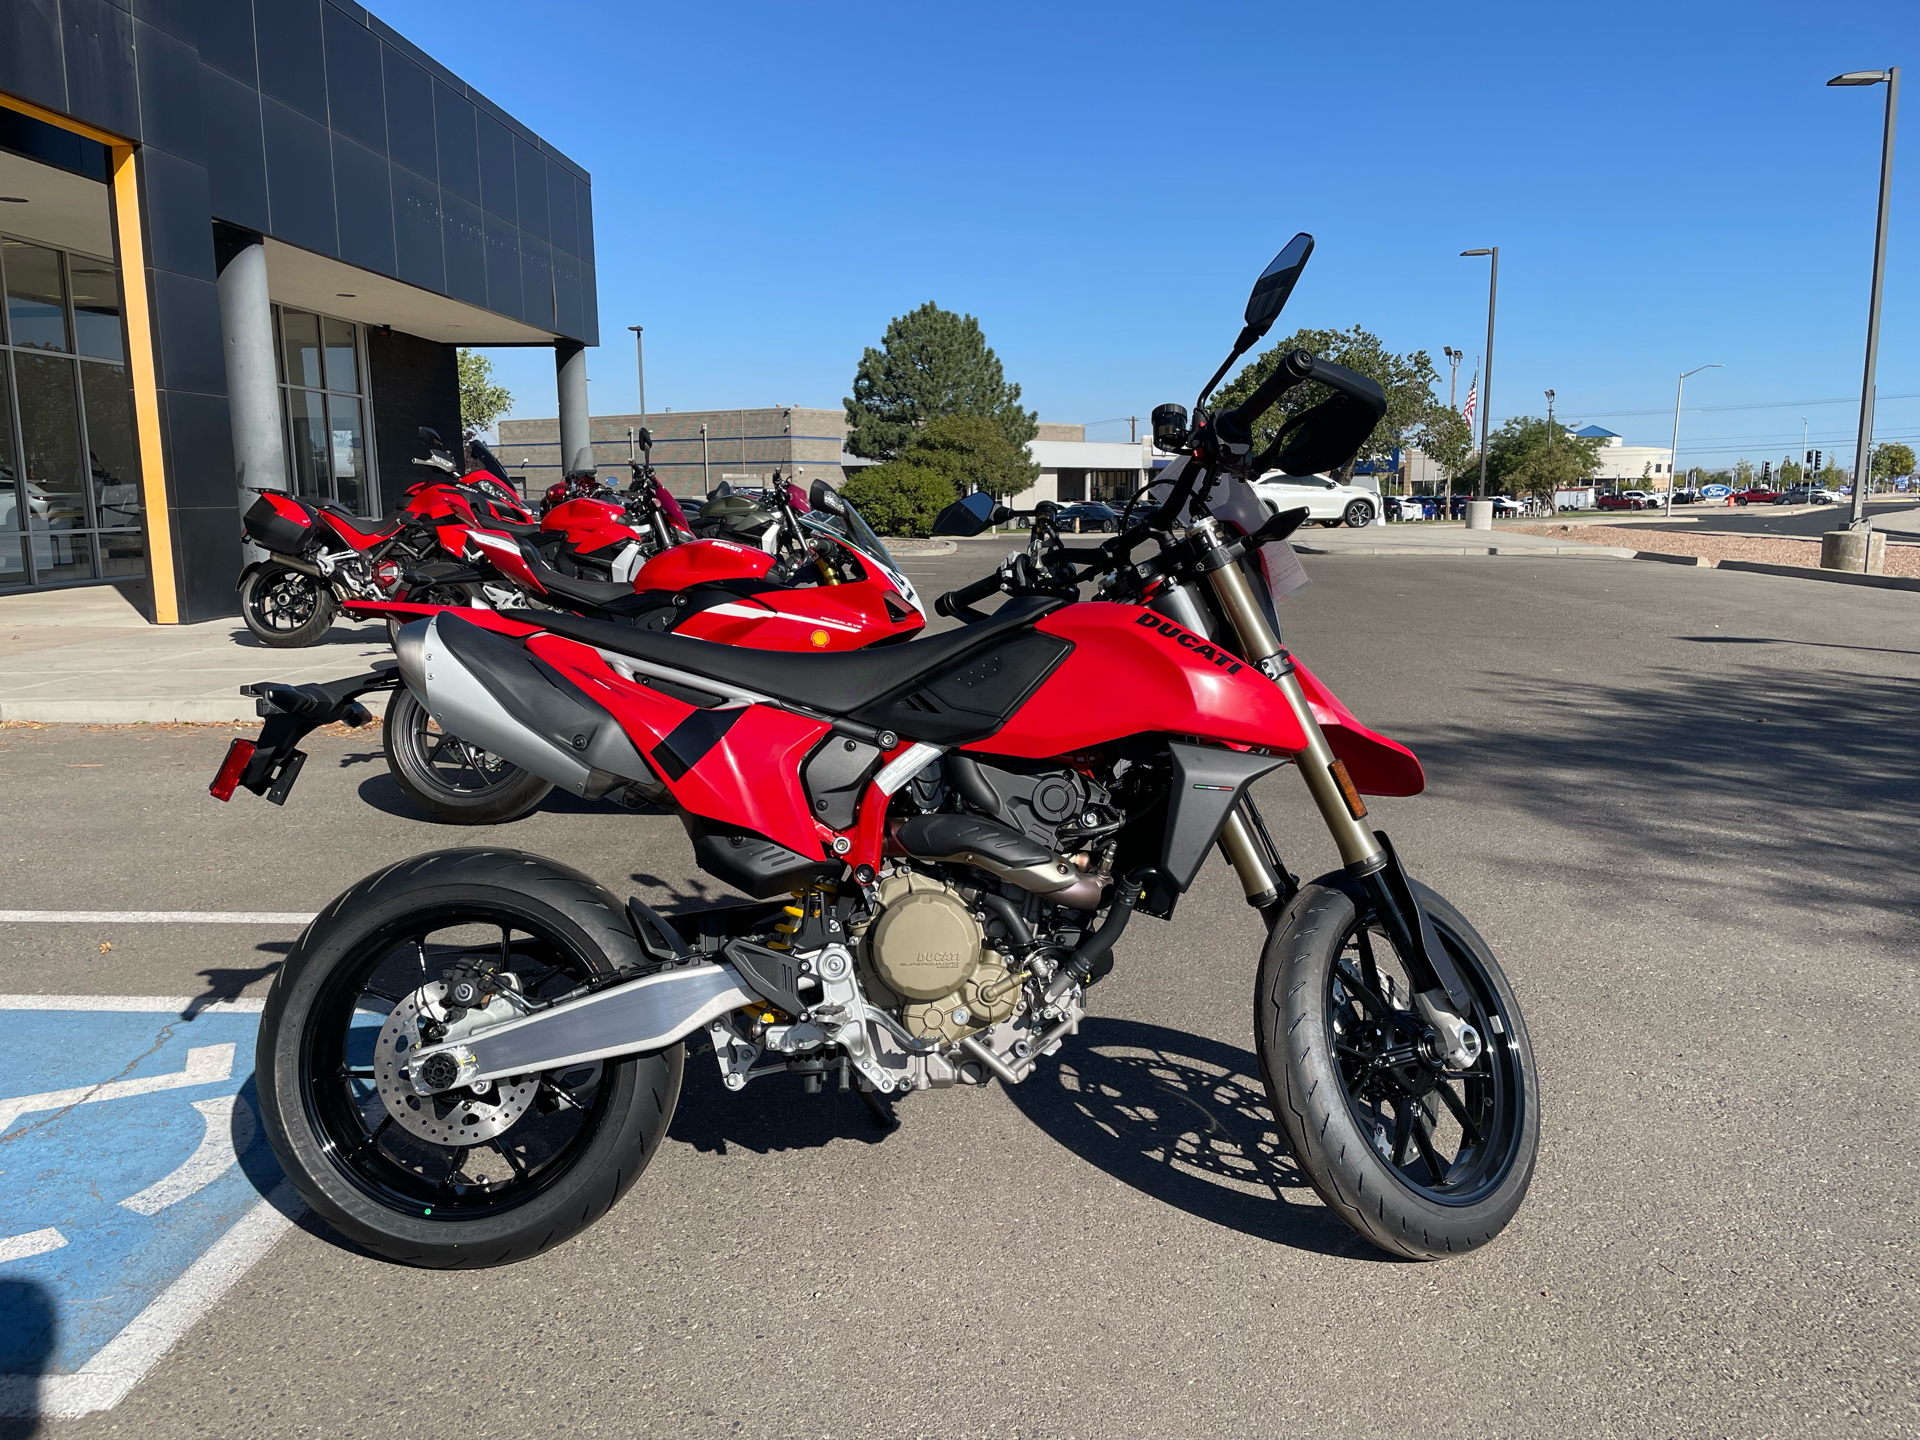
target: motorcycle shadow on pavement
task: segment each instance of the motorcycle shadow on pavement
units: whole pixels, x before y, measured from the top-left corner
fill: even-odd
[[[1155,1200],[1251,1237],[1321,1254],[1385,1262],[1396,1259],[1362,1241],[1323,1206],[1293,1162],[1269,1110],[1255,1055],[1249,1051],[1158,1025],[1096,1016],[1083,1022],[1078,1036],[1019,1085],[1006,1088],[1010,1100],[1033,1123],[1077,1156]]]
[[[435,824],[434,817],[412,803],[386,769],[384,753],[377,746],[368,754],[350,754],[342,758],[341,767],[379,762],[381,769],[360,782],[357,793],[362,802],[380,812],[407,820]],[[608,813],[616,808],[608,802],[584,800],[556,787],[541,802],[533,813],[543,815],[583,815]],[[450,832],[467,831],[471,833],[476,827],[447,825],[440,827]]]

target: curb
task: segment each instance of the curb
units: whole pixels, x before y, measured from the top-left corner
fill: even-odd
[[[237,695],[231,699],[212,696],[91,699],[0,700],[0,721],[27,721],[52,724],[92,724],[115,725],[189,723],[230,723],[252,727],[260,723],[251,700]],[[382,693],[364,697],[362,701],[372,713],[383,716],[389,696]]]
[[[896,560],[903,561],[918,558],[932,558],[957,553],[958,543],[951,539],[935,542],[931,545],[917,544],[913,549],[893,549],[894,545],[900,543],[897,536],[892,540],[882,537]]]
[[[1920,578],[1894,577],[1802,567],[1785,566],[1751,561],[1727,560],[1719,562],[1718,569],[1886,589],[1920,592]]]
[[[1449,547],[1431,546],[1381,546],[1321,548],[1295,543],[1293,547],[1298,554],[1320,556],[1388,556],[1393,557],[1426,556],[1449,558],[1468,556],[1487,556],[1556,558],[1617,559],[1633,558],[1636,553],[1622,547],[1584,545],[1559,547],[1523,547],[1490,545]]]

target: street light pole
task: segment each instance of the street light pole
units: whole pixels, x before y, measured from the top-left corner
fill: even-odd
[[[1461,251],[1461,257],[1490,256],[1490,267],[1487,345],[1484,366],[1484,373],[1479,402],[1481,408],[1480,477],[1477,496],[1484,499],[1487,490],[1488,428],[1490,413],[1491,380],[1497,289],[1498,246]]]
[[[1865,522],[1865,490],[1870,481],[1876,366],[1890,200],[1899,75],[1899,66],[1884,71],[1848,72],[1827,82],[1829,86],[1865,86],[1882,83],[1887,85],[1876,239],[1872,272],[1870,308],[1852,500],[1850,528],[1859,529]]]
[[[627,327],[636,335],[636,348],[639,408],[641,424],[644,428],[646,422],[646,411],[644,387],[643,327],[638,325]]]
[[[1707,368],[1725,368],[1720,362],[1714,362],[1681,374],[1677,382],[1672,444],[1670,452],[1669,477],[1666,493],[1665,513],[1670,518],[1674,492],[1677,482],[1677,443],[1684,379]]]

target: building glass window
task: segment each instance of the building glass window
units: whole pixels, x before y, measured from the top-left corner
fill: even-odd
[[[373,517],[381,512],[368,441],[366,351],[361,327],[349,321],[275,305],[281,386],[288,433],[289,488],[299,498],[337,503],[358,516]]]
[[[124,352],[118,272],[113,262],[0,235],[0,288],[5,294],[4,325],[0,327],[0,588],[65,584],[146,573],[142,497]]]

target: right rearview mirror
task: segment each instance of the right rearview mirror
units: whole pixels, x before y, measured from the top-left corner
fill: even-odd
[[[418,429],[417,436],[434,448],[443,450],[446,448],[438,432],[433,427],[423,426]]]
[[[998,509],[992,496],[984,492],[974,492],[942,510],[936,518],[932,527],[932,535],[969,537],[978,535],[993,523]]]
[[[1266,334],[1280,314],[1297,282],[1314,247],[1313,237],[1302,231],[1294,237],[1261,274],[1252,290],[1245,312],[1246,329],[1251,339],[1244,333],[1242,339],[1250,344]]]

